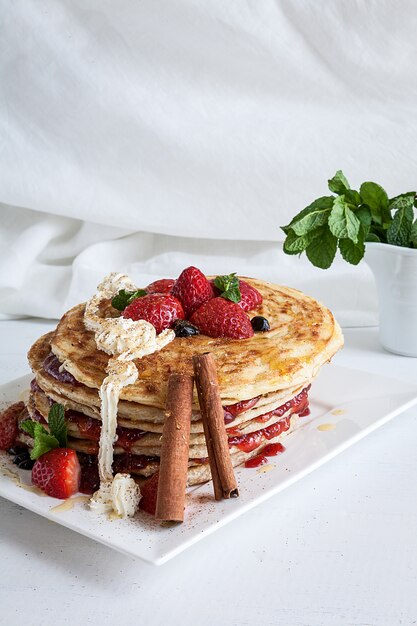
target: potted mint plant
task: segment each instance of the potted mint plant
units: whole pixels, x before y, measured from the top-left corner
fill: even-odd
[[[338,171],[327,183],[332,194],[318,198],[294,217],[288,225],[281,228],[286,236],[283,248],[286,254],[295,255],[305,252],[312,265],[324,269],[330,267],[338,250],[347,262],[356,265],[364,258],[374,273],[378,292],[381,342],[387,350],[403,355],[417,357],[417,239],[416,192],[412,191],[390,198],[381,186],[373,182],[364,182],[358,191],[352,189],[342,171]]]

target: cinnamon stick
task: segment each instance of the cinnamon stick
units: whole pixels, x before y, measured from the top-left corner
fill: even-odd
[[[185,492],[187,480],[189,450],[190,428],[192,409],[193,377],[185,374],[175,373],[169,377],[166,417],[163,429],[157,498],[156,505],[156,519],[163,521],[182,522],[184,518],[185,498]]]
[[[209,353],[193,356],[194,371],[205,437],[214,488],[215,499],[220,500],[224,498],[237,497],[239,494],[231,460],[226,430],[224,422],[224,413],[220,396],[215,362],[213,356]]]

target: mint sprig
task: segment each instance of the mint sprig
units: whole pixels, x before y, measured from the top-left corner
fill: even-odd
[[[405,193],[390,199],[385,191],[379,184],[368,181],[361,184],[359,192],[353,189],[340,169],[328,182],[329,190],[337,195],[323,196],[315,200],[293,218],[288,225],[281,227],[286,236],[283,248],[286,254],[300,254],[304,251],[313,265],[323,269],[330,267],[338,249],[345,260],[354,265],[358,264],[364,255],[366,242],[382,242],[404,247],[417,248],[417,222],[414,209],[417,205],[415,191]]]
[[[123,289],[118,292],[117,296],[114,296],[111,302],[112,306],[117,310],[122,311],[134,300],[141,297],[147,295],[147,291],[143,289],[139,289],[135,291],[127,291]]]
[[[233,302],[236,303],[240,302],[241,296],[239,285],[239,280],[235,273],[231,273],[233,274],[217,276],[214,280],[214,285],[221,291],[220,296]]]
[[[31,459],[35,460],[51,450],[59,447],[63,448],[67,447],[67,427],[65,423],[65,411],[63,406],[55,402],[51,407],[48,414],[48,419],[49,433],[40,423],[27,419],[20,424],[20,428],[31,436],[34,440],[34,445],[30,455]]]

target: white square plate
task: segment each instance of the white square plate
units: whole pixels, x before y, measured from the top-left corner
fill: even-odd
[[[215,502],[212,493],[212,482],[192,488],[188,492],[185,521],[181,526],[161,527],[145,513],[139,512],[135,518],[127,520],[112,519],[92,513],[84,501],[77,501],[67,510],[54,510],[60,501],[38,494],[24,487],[30,483],[30,472],[17,469],[11,462],[8,453],[0,453],[0,495],[9,500],[62,525],[122,552],[154,564],[162,564],[191,545],[261,502],[271,497],[309,473],[417,402],[417,387],[369,373],[331,365],[323,368],[319,377],[313,384],[310,394],[311,416],[301,419],[301,426],[285,439],[285,452],[258,469],[235,468],[240,490],[240,498]],[[0,386],[0,399],[1,407],[17,400],[30,381],[30,375]],[[21,482],[11,479],[10,471],[17,473]]]

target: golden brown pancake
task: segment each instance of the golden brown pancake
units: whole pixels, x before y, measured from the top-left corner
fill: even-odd
[[[272,411],[289,403],[313,381],[323,364],[327,363],[344,342],[339,326],[328,309],[313,299],[296,290],[252,279],[245,279],[262,293],[263,304],[248,316],[261,315],[268,319],[271,330],[248,339],[211,338],[204,335],[176,339],[159,351],[135,361],[139,374],[138,381],[122,390],[118,408],[118,426],[128,430],[135,440],[128,444],[120,439],[114,446],[115,459],[122,460],[126,455],[140,461],[131,473],[137,476],[149,477],[158,469],[165,412],[167,381],[172,372],[184,371],[193,374],[192,357],[197,353],[211,352],[215,358],[223,407],[227,409],[240,402],[256,398],[256,403],[249,403],[227,426],[232,464],[236,466],[259,453],[263,445],[280,441],[296,427],[299,417],[288,408],[282,413]],[[84,327],[84,304],[69,310],[58,324],[56,331],[43,336],[31,347],[28,357],[37,383],[29,396],[27,408],[32,419],[47,419],[51,402],[58,402],[65,407],[69,434],[68,445],[79,452],[96,456],[98,448],[97,432],[100,424],[100,398],[98,392],[105,376],[109,355],[97,349],[94,334]],[[210,471],[198,402],[196,394],[192,418],[189,452],[188,485],[194,485],[210,479]],[[59,379],[44,369],[44,362],[52,352],[63,366],[77,380],[70,382]],[[120,315],[107,301],[101,304],[101,314],[107,318]],[[236,437],[255,437],[256,447],[248,452],[249,446],[241,445]],[[85,429],[84,419],[92,419],[94,435]],[[266,428],[272,428],[266,439],[259,432]],[[274,437],[282,422],[287,430]],[[30,444],[30,438],[22,432],[21,440]],[[132,430],[144,431],[137,440]]]
[[[159,351],[135,361],[139,374],[138,381],[122,390],[121,399],[149,406],[164,408],[166,400],[167,381],[171,372],[184,371],[192,374],[192,356],[198,353],[211,352],[215,358],[222,401],[225,405],[290,387],[305,385],[314,378],[322,365],[330,359],[344,342],[339,326],[328,309],[313,299],[299,291],[252,279],[244,279],[260,291],[264,303],[255,311],[268,319],[271,330],[265,333],[256,333],[252,338],[236,340],[226,338],[211,338],[204,335],[176,339]],[[83,321],[84,305],[78,305],[66,313],[60,321],[51,341],[51,349],[68,371],[80,382],[93,389],[99,389],[104,378],[109,356],[96,348],[94,334],[86,329]],[[115,316],[115,311],[108,302],[103,307],[103,314]]]

